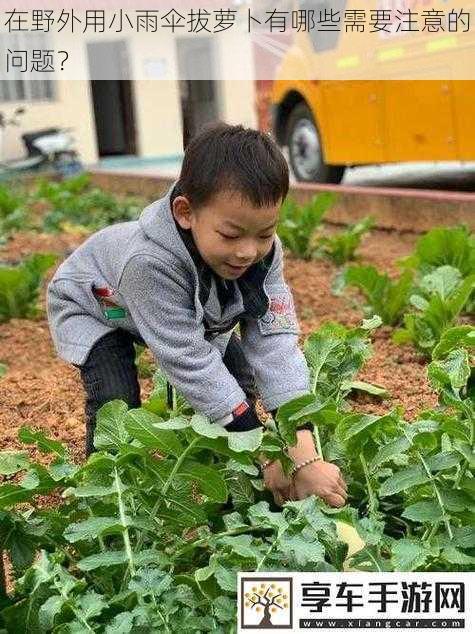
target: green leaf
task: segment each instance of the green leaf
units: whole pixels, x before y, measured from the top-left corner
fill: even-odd
[[[391,414],[380,416],[369,414],[351,414],[343,417],[336,429],[336,439],[340,442],[344,444],[358,436],[363,432],[365,433],[365,438],[372,428],[376,426],[379,428],[384,429],[387,423],[393,422],[395,417]]]
[[[249,431],[236,433],[237,432],[229,432],[228,441],[230,449],[235,452],[255,452],[260,446],[263,439],[263,428],[257,428]]]
[[[437,294],[443,299],[447,299],[460,284],[462,279],[462,276],[459,270],[449,265],[444,265],[437,268],[433,271],[422,278],[419,284],[420,289],[424,292],[430,295]]]
[[[128,405],[124,402],[120,400],[113,400],[102,406],[98,411],[96,419],[97,421],[94,438],[94,444],[97,449],[114,450],[120,449],[123,445],[129,443],[129,436],[125,428],[125,421],[128,410]]]
[[[105,630],[105,634],[131,634],[133,626],[133,615],[129,612],[122,612],[114,617],[112,621],[106,626]]]
[[[355,553],[350,559],[348,563],[351,570],[353,569],[368,572],[387,572],[392,571],[388,561],[383,558],[380,553],[380,549],[378,547],[369,545]]]
[[[410,488],[417,485],[423,484],[429,481],[429,477],[422,466],[412,466],[398,472],[391,476],[381,484],[380,491],[380,497],[390,496]]]
[[[47,631],[54,628],[56,615],[59,615],[67,600],[62,596],[55,595],[48,598],[44,604],[39,608],[38,619],[42,631]]]
[[[63,497],[69,497],[71,494],[78,498],[100,497],[104,497],[112,495],[117,495],[117,490],[116,486],[112,485],[108,486],[96,485],[90,484],[78,487],[66,489],[63,493]],[[122,491],[126,491],[126,487],[122,487]]]
[[[0,452],[0,475],[11,475],[20,471],[28,468],[29,462],[28,456],[25,452],[11,451]]]
[[[278,531],[279,533],[287,529],[288,524],[281,513],[273,512],[270,511],[268,502],[262,501],[250,507],[248,511],[248,516],[253,526],[267,526]]]
[[[369,466],[371,472],[374,472],[378,467],[387,462],[392,460],[395,457],[405,452],[411,445],[410,441],[405,437],[403,436],[392,441],[380,448],[372,460]]]
[[[409,506],[403,511],[402,516],[416,522],[435,522],[441,520],[443,517],[441,507],[434,501],[421,501]]]
[[[368,383],[363,381],[351,381],[342,385],[342,389],[347,390],[352,390],[361,391],[367,393],[371,395],[380,397],[385,398],[389,396],[389,392],[383,387],[373,384]]]
[[[221,426],[217,424],[213,424],[208,418],[204,416],[199,414],[194,414],[191,419],[191,426],[194,431],[199,435],[204,436],[208,438],[215,439],[221,437],[226,437],[231,432],[228,432]]]
[[[173,577],[169,574],[156,568],[146,567],[145,568],[139,569],[129,583],[129,589],[138,593],[138,595],[145,596],[151,595],[158,597],[167,591],[173,585]]]
[[[383,323],[382,319],[379,315],[375,314],[374,316],[368,319],[363,319],[361,328],[370,332],[380,327]]]
[[[51,453],[55,454],[61,458],[67,457],[67,450],[65,446],[58,441],[49,438],[41,431],[37,431],[27,426],[23,426],[19,431],[18,436],[21,442],[28,444],[35,444],[41,452],[47,454]]]
[[[392,548],[392,559],[395,570],[400,572],[413,571],[423,566],[427,560],[429,553],[421,542],[408,539],[402,539],[395,542]]]
[[[4,377],[6,374],[8,370],[8,366],[6,364],[2,363],[0,363],[0,378]]]
[[[324,561],[325,557],[325,549],[318,539],[310,540],[304,539],[302,535],[291,535],[284,533],[281,537],[278,543],[278,550],[286,557],[291,556],[298,566],[306,566],[310,564],[315,564]]]
[[[252,536],[243,534],[244,535],[232,536],[226,536],[219,539],[219,544],[229,547],[233,553],[235,553],[241,557],[248,559],[258,560],[263,554],[261,549],[252,545]]]
[[[475,557],[466,554],[461,551],[453,546],[443,549],[441,555],[444,560],[452,564],[460,566],[470,566],[472,571],[475,563]]]
[[[0,509],[4,508],[8,508],[17,504],[28,501],[32,498],[35,493],[20,486],[9,484],[0,485]]]
[[[107,607],[107,603],[104,600],[103,596],[92,590],[83,595],[78,598],[78,602],[82,617],[87,621],[100,615],[103,610]]]
[[[107,567],[124,564],[128,562],[128,557],[126,551],[107,551],[85,557],[78,562],[77,566],[80,570],[85,571],[94,570],[98,568]],[[161,563],[160,560],[163,556],[159,552],[151,550],[145,550],[134,555],[134,560],[137,565],[145,565],[149,563]]]
[[[444,360],[438,361],[434,361],[429,365],[428,372],[429,378],[436,388],[445,385],[450,385],[454,390],[458,390],[465,386],[470,376],[471,372],[467,350],[463,349],[455,349],[450,352]]]
[[[104,534],[119,533],[124,530],[119,518],[115,517],[92,517],[84,521],[70,524],[64,532],[64,537],[71,543],[83,540],[92,540]]]
[[[437,454],[426,458],[426,463],[431,472],[436,472],[452,468],[458,465],[461,461],[460,455],[456,452],[441,452]]]
[[[209,467],[193,461],[187,460],[181,465],[177,474],[181,478],[186,478],[198,482],[201,492],[207,496],[210,500],[218,502],[226,502],[228,495],[228,490],[225,482],[215,468]]]
[[[475,327],[468,325],[462,325],[447,329],[442,335],[440,340],[433,351],[433,359],[444,359],[450,352],[456,348],[465,348],[470,349],[475,347]]]
[[[467,443],[457,442],[454,447],[456,451],[460,453],[467,461],[471,469],[475,468],[475,452],[471,446]]]
[[[254,490],[251,484],[251,481],[248,477],[242,473],[236,473],[233,477],[228,479],[227,483],[229,488],[229,493],[232,499],[234,507],[238,509],[247,508],[255,501],[255,495]]]
[[[172,430],[160,429],[157,427],[157,423],[161,423],[162,419],[151,413],[143,409],[133,409],[128,411],[124,421],[125,430],[134,438],[140,441],[143,445],[149,449],[154,449],[159,451],[165,455],[172,455],[179,457],[183,451],[183,447],[177,437],[176,433]]]
[[[458,269],[464,277],[475,271],[475,251],[473,234],[471,235],[469,229],[463,226],[455,227],[438,227],[431,230],[419,239],[416,245],[415,252],[418,267],[427,270],[431,268],[445,265],[449,265]]]

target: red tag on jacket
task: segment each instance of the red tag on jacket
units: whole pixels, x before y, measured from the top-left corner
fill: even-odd
[[[234,417],[238,417],[239,416],[249,409],[249,404],[245,401],[238,406],[232,412]]]

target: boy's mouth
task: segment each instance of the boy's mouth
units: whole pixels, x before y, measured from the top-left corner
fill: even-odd
[[[245,272],[249,267],[251,265],[240,266],[236,266],[226,262],[225,261],[225,265],[232,273],[237,274],[241,274]]]

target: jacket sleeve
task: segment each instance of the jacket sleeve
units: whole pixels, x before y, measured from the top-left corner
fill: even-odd
[[[196,411],[214,420],[223,419],[247,398],[244,392],[224,364],[219,350],[206,340],[203,323],[196,313],[193,290],[185,274],[152,256],[141,255],[133,257],[125,266],[118,289],[125,302],[136,327],[157,361],[166,378],[180,391]]]
[[[245,318],[241,325],[241,335],[243,350],[248,361],[255,371],[256,383],[266,410],[270,411],[299,396],[309,392],[309,370],[304,356],[298,345],[299,328],[291,292],[283,279],[283,256],[280,241],[276,238],[274,258],[264,284],[265,290],[270,302],[266,314],[260,319]]]

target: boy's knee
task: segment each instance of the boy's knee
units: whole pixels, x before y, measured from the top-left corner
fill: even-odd
[[[137,381],[124,382],[119,384],[107,381],[96,381],[86,385],[87,395],[87,400],[97,408],[112,400],[122,400],[127,403],[130,407],[140,407],[140,387]]]

